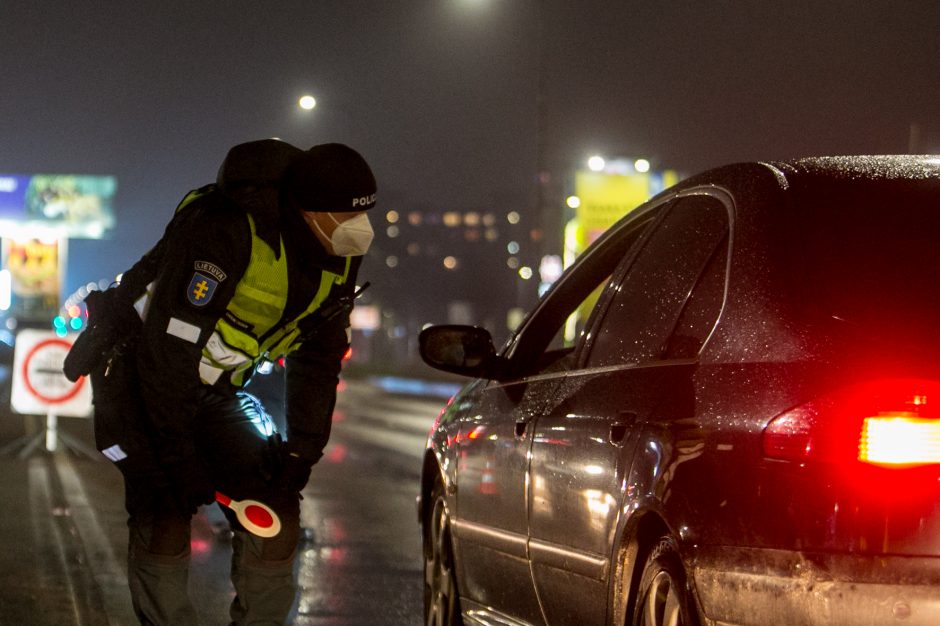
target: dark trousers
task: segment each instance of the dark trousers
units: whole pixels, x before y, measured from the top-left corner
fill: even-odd
[[[282,528],[277,537],[262,539],[246,532],[229,509],[223,508],[234,532],[231,577],[236,593],[229,612],[235,624],[284,624],[296,596],[293,570],[300,530],[299,494],[271,487],[269,481],[273,468],[274,454],[270,441],[274,426],[257,401],[247,394],[225,394],[206,388],[201,394],[195,422],[197,450],[210,472],[215,489],[237,500],[252,499],[267,503],[280,517]],[[134,609],[142,624],[196,624],[196,614],[188,593],[191,517],[166,505],[167,497],[154,484],[161,482],[145,475],[125,472],[126,499],[129,533],[128,575]]]

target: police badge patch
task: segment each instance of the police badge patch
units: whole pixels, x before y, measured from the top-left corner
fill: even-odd
[[[188,301],[195,306],[201,307],[206,305],[211,299],[219,283],[218,281],[198,271],[195,271],[191,280],[187,292]]]

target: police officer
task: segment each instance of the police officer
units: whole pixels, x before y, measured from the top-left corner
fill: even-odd
[[[283,526],[276,537],[265,539],[249,534],[226,509],[234,533],[231,577],[236,593],[229,610],[234,623],[284,623],[296,596],[293,568],[299,536],[299,495],[328,440],[341,360],[349,345],[348,320],[358,267],[373,237],[366,211],[376,204],[376,181],[362,155],[342,144],[323,144],[304,151],[274,139],[238,145],[229,151],[215,183],[187,194],[160,242],[129,270],[113,293],[125,306],[135,299],[143,321],[137,339],[92,375],[96,408],[96,436],[100,448],[124,471],[129,532],[128,575],[134,609],[142,624],[191,624],[197,619],[187,591],[191,517],[199,506],[213,501],[216,490],[237,500],[254,499],[272,506]],[[259,402],[243,390],[256,367],[265,360],[274,361],[286,357],[286,434],[283,445],[273,436],[274,425]]]

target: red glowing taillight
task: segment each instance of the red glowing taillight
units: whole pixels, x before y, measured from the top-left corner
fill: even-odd
[[[904,466],[940,463],[940,419],[920,418],[916,416],[898,414],[868,417],[864,418],[858,449],[858,460],[872,464],[890,466]]]
[[[765,428],[762,438],[763,453],[767,458],[798,462],[825,462],[860,463],[889,467],[907,467],[940,464],[940,381],[893,379],[854,385],[789,410],[772,419]]]

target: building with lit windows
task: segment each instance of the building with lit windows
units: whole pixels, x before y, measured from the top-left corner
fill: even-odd
[[[514,311],[527,309],[536,301],[538,286],[537,267],[541,232],[523,210],[434,210],[399,207],[375,215],[372,219],[376,237],[360,272],[360,283],[368,279],[373,284],[356,306],[361,310],[376,310],[379,328],[358,330],[354,342],[354,360],[413,362],[417,359],[417,336],[424,325],[441,323],[474,324],[486,327],[498,342],[504,340],[518,315]]]
[[[649,161],[593,158],[586,170],[571,170],[568,180],[542,192],[541,207],[455,210],[396,206],[371,216],[376,239],[360,270],[359,281],[373,283],[354,310],[353,363],[371,362],[376,368],[406,366],[419,363],[417,337],[424,325],[448,323],[480,325],[490,331],[499,347],[542,293],[592,240],[628,211],[680,179],[676,172],[651,170]]]

